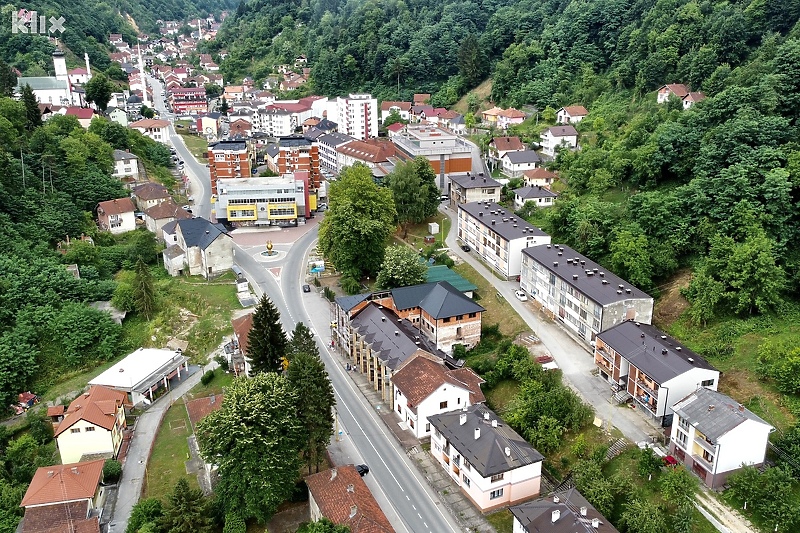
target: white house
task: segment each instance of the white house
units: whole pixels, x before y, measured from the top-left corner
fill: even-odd
[[[634,320],[648,325],[652,320],[653,298],[601,266],[568,247],[548,244],[526,248],[522,253],[520,288],[539,303],[550,316],[564,324],[568,330],[588,344],[601,332],[624,320]]]
[[[98,224],[101,230],[109,231],[113,234],[126,233],[124,232],[135,230],[136,226],[135,221],[135,209],[133,203],[130,198],[120,198],[99,203],[97,208]]]
[[[544,131],[541,135],[541,148],[543,153],[553,157],[555,156],[557,150],[562,149],[573,149],[577,147],[578,132],[573,126],[569,125],[563,126],[553,126]]]
[[[115,149],[113,153],[115,164],[114,170],[112,176],[119,178],[130,177],[136,180],[139,176],[139,164],[138,157],[128,151],[124,151]]]
[[[177,243],[164,251],[164,264],[171,275],[176,276],[186,273],[190,275],[200,275],[206,278],[214,277],[230,270],[233,263],[233,240],[222,225],[212,223],[205,219],[200,217],[179,220],[176,227]],[[182,256],[182,260],[177,259]]]
[[[599,370],[600,377],[608,382],[614,390],[619,392],[618,402],[631,398],[644,414],[660,422],[664,417],[673,414],[673,405],[679,400],[701,387],[717,390],[720,373],[703,358],[652,325],[626,320],[597,334],[594,353],[595,363]]]
[[[476,175],[470,172],[463,174],[453,174],[449,175],[449,187],[450,205],[454,207],[460,204],[485,201],[494,202],[499,202],[502,189],[502,184],[490,177],[484,176],[482,172]]]
[[[588,114],[588,112],[585,107],[578,105],[574,106],[561,107],[557,112],[556,122],[560,124],[576,124],[583,120]]]
[[[410,102],[394,101],[383,101],[381,104],[381,118],[380,116],[381,123],[385,122],[386,120],[393,111],[397,112],[403,120],[410,121],[410,110],[412,105]]]
[[[775,428],[730,397],[710,389],[700,388],[679,401],[673,407],[674,413],[669,446],[670,453],[683,462],[686,467],[696,473],[707,486],[715,488],[723,486],[729,475],[741,469],[743,465],[763,465],[769,435]]]
[[[86,456],[112,458],[117,456],[123,440],[123,433],[126,423],[124,404],[128,400],[124,392],[101,386],[92,386],[88,391],[78,397],[66,408],[61,406],[63,418],[55,429],[55,438],[63,464],[76,463]],[[52,416],[55,414],[48,409],[48,414]]]
[[[671,95],[673,95],[682,100],[690,93],[690,89],[685,84],[666,84],[659,88],[657,95],[657,103],[661,104],[666,103]]]
[[[549,189],[553,183],[557,178],[557,174],[549,171],[541,167],[535,168],[537,169],[527,171],[523,173],[524,185],[528,187],[539,186],[545,187]]]
[[[513,430],[493,412],[481,403],[428,417],[433,429],[430,452],[467,497],[483,512],[489,511],[538,496],[540,492],[541,472],[543,456]]]
[[[394,387],[395,411],[409,431],[417,438],[430,437],[431,427],[427,420],[429,416],[486,401],[479,385],[485,381],[467,367],[453,370],[446,367],[443,360],[419,350],[403,363],[390,379]]]
[[[504,154],[501,159],[502,163],[503,173],[510,178],[520,177],[525,172],[535,169],[541,161],[539,156],[534,150],[524,150],[522,151],[511,151]]]
[[[528,186],[514,190],[514,205],[515,209],[520,210],[528,201],[533,202],[538,208],[543,208],[552,206],[558,194],[539,184],[538,186]]]
[[[483,261],[505,279],[513,279],[521,274],[522,251],[527,248],[551,243],[551,237],[538,228],[518,217],[512,212],[493,202],[475,202],[458,205],[458,239],[464,244],[470,246]]]
[[[168,144],[169,138],[169,134],[168,129],[170,124],[169,121],[157,119],[143,119],[129,124],[129,127],[136,129],[146,136],[158,142]]]

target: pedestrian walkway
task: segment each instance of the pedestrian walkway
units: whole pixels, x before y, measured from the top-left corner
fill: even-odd
[[[122,476],[119,483],[115,501],[108,526],[107,533],[122,533],[126,530],[128,521],[133,508],[140,498],[143,488],[147,465],[158,429],[167,410],[182,396],[198,383],[205,371],[212,370],[219,365],[213,361],[204,367],[189,366],[190,374],[163,396],[154,402],[137,420],[133,429],[133,435],[124,461]]]

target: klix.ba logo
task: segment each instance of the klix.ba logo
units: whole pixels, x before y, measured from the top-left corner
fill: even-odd
[[[35,11],[29,11],[23,8],[18,11],[12,11],[12,34],[44,34],[63,33],[65,18],[61,16],[57,18],[53,16],[48,18],[44,15],[40,15]]]

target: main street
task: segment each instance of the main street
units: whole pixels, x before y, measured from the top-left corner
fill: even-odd
[[[341,438],[351,440],[359,456],[357,462],[369,464],[370,472],[364,479],[394,527],[397,531],[446,533],[460,531],[454,520],[443,507],[437,496],[421,477],[415,466],[385,427],[372,407],[355,387],[337,358],[329,351],[330,325],[331,320],[329,302],[314,291],[307,293],[302,292],[303,277],[306,270],[305,260],[307,252],[315,242],[317,232],[314,228],[289,246],[287,256],[279,263],[264,263],[255,258],[261,250],[236,250],[235,261],[245,272],[259,294],[267,293],[279,309],[285,330],[289,333],[297,322],[302,321],[315,332],[319,349],[335,391],[339,424],[343,430]],[[274,273],[280,267],[278,275]]]

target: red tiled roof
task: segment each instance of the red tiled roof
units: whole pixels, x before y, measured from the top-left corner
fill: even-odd
[[[527,116],[525,113],[514,108],[508,108],[510,109],[501,110],[497,115],[509,118],[526,118]]]
[[[394,101],[383,101],[381,104],[381,111],[389,111],[392,107],[396,107],[402,111],[409,111],[412,105],[410,102]]]
[[[38,468],[20,505],[22,507],[34,505],[41,505],[76,500],[93,498],[96,492],[100,481],[105,460],[99,460],[62,465],[55,465]]]
[[[120,214],[136,211],[130,198],[122,198],[101,202],[98,205],[98,212],[102,212],[108,215]]]
[[[462,369],[458,372],[447,369],[441,360],[435,359],[426,352],[419,350],[412,355],[394,374],[391,378],[392,383],[405,395],[410,406],[417,406],[444,384],[449,383],[467,390],[470,392],[471,403],[484,402],[485,398],[480,388],[480,384],[485,382],[470,369]]]
[[[700,92],[690,92],[685,96],[683,98],[684,101],[698,102],[704,100],[706,97],[704,93]]]
[[[401,130],[405,125],[402,123],[397,122],[386,127],[387,131],[397,132]]]
[[[164,128],[168,127],[170,123],[166,120],[154,119],[142,119],[129,125],[129,127],[134,128],[141,128],[145,129],[152,128]]]
[[[683,84],[667,84],[661,88],[666,88],[680,98],[685,97],[690,92],[688,87]]]
[[[55,432],[56,438],[77,422],[83,420],[110,431],[116,422],[116,412],[118,407],[126,403],[127,399],[126,393],[105,387],[95,385],[72,402],[67,409],[65,418],[58,426]]]
[[[506,151],[515,151],[524,150],[525,148],[519,137],[515,136],[506,136],[502,137],[495,137],[492,142],[493,142],[496,150],[505,152]]]
[[[355,140],[346,144],[336,147],[336,151],[360,160],[375,163],[385,161],[395,154],[394,144],[390,142],[389,143],[381,142],[381,144],[364,141]]]
[[[431,96],[430,94],[424,93],[415,93],[413,96],[413,101],[415,105],[421,104],[425,104],[426,102],[430,100]]]
[[[483,111],[482,114],[484,115],[491,116],[495,116],[499,115],[501,111],[504,111],[500,108],[496,106],[488,110]]]
[[[62,405],[52,406],[48,407],[47,412],[48,417],[60,416],[65,414],[66,407]]]
[[[76,116],[79,119],[91,119],[94,114],[94,110],[89,108],[73,107],[68,107],[66,111],[66,115]]]
[[[21,533],[100,533],[99,518],[95,516],[88,518],[88,502],[84,500],[75,502],[36,506],[26,509],[22,526]]]
[[[69,76],[70,75],[81,75],[88,74],[87,70],[83,68],[76,68],[68,71]]]
[[[178,220],[192,218],[192,215],[177,205],[171,198],[145,210],[145,215],[154,220],[159,220],[169,218],[174,218]]]
[[[251,312],[242,316],[231,321],[234,332],[239,344],[240,351],[246,355],[248,346],[248,339],[249,333],[252,327],[252,322],[253,316]]]
[[[208,397],[195,399],[186,403],[187,412],[193,427],[201,420],[210,413],[219,409],[225,396],[221,394],[219,395],[213,395]]]
[[[535,169],[523,172],[524,176],[531,179],[548,179],[546,178],[554,179],[558,175],[543,168],[540,167]]]
[[[165,199],[170,197],[169,193],[166,187],[157,183],[149,182],[136,187],[133,191],[134,195],[138,198],[144,200]]]
[[[336,524],[347,525],[352,533],[388,533],[394,530],[367,486],[353,465],[345,465],[309,476],[305,480],[311,495],[318,506],[321,514]]]
[[[568,106],[563,108],[566,113],[571,117],[585,116],[589,114],[585,107],[578,105],[574,106]]]

